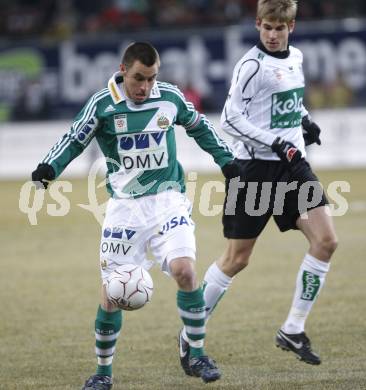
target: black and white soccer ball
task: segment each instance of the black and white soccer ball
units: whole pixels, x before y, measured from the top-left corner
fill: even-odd
[[[153,281],[148,271],[139,265],[131,264],[123,264],[114,270],[109,276],[107,280],[106,289],[108,299],[119,308],[125,310],[136,310],[142,308],[145,304],[151,300],[153,289]]]

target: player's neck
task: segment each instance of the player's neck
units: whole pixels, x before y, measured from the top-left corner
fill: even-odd
[[[268,55],[269,55],[276,58],[284,59],[288,57],[290,53],[289,46],[284,50],[282,51],[278,51],[272,52],[266,49],[266,48],[262,42],[260,40],[256,45],[258,49],[259,49]]]

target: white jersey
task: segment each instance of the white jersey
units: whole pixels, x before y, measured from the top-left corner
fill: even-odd
[[[304,158],[306,154],[301,125],[301,119],[308,113],[303,105],[304,87],[304,77],[302,69],[302,63],[303,57],[301,51],[290,45],[288,52],[283,53],[288,57],[279,58],[266,53],[256,46],[247,52],[235,66],[230,90],[221,117],[221,123],[224,131],[233,136],[233,145],[237,158],[244,159],[279,160],[279,156],[271,151],[271,145],[278,136],[293,143],[301,152]]]

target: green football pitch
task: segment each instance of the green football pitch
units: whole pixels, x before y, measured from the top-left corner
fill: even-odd
[[[156,267],[151,270],[155,288],[152,302],[139,311],[125,313],[123,330],[118,342],[114,363],[115,389],[269,389],[366,389],[366,170],[317,172],[326,188],[334,181],[344,181],[350,183],[350,191],[341,194],[347,201],[349,208],[345,215],[334,217],[340,244],[334,256],[326,284],[307,322],[307,332],[323,360],[321,366],[310,366],[298,361],[292,354],[281,351],[274,344],[275,333],[285,318],[291,302],[296,273],[308,244],[299,232],[279,233],[272,221],[258,241],[248,268],[236,277],[231,288],[220,303],[207,326],[206,350],[217,362],[223,373],[222,380],[207,386],[198,379],[185,376],[179,365],[176,337],[181,324],[175,304],[176,284]],[[100,226],[92,214],[77,205],[88,203],[87,180],[74,180],[71,192],[63,194],[70,202],[70,211],[64,216],[51,216],[53,199],[46,193],[42,209],[36,214],[37,224],[31,225],[27,215],[19,210],[19,194],[24,182],[0,182],[1,201],[0,342],[0,390],[36,390],[43,389],[57,390],[80,389],[83,382],[95,369],[94,344],[94,320],[99,294],[99,246]],[[225,247],[220,218],[214,206],[222,203],[222,192],[212,192],[209,204],[205,204],[209,187],[201,187],[210,180],[220,180],[219,176],[198,175],[194,208],[198,253],[197,267],[200,280],[210,263],[218,257]],[[98,189],[99,200],[106,199],[103,189]],[[203,217],[202,210],[216,215]],[[30,205],[23,201],[22,208]]]

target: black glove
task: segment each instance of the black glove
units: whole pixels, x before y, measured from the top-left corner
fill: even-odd
[[[221,168],[222,172],[226,179],[229,179],[240,176],[240,165],[239,160],[235,158],[236,159],[232,160],[226,164]]]
[[[54,180],[55,178],[55,173],[54,168],[50,165],[46,163],[42,163],[40,164],[39,164],[36,170],[32,172],[32,180],[35,184],[37,188],[40,188],[47,189],[48,185],[48,181]]]
[[[319,137],[321,131],[319,127],[316,123],[311,120],[310,116],[306,115],[308,116],[303,117],[302,120],[302,126],[304,130],[303,136],[305,143],[306,146],[310,145],[314,143],[320,145],[321,141]]]
[[[276,153],[280,158],[281,160],[290,166],[294,166],[295,165],[301,160],[302,156],[301,152],[299,151],[295,145],[290,142],[283,140],[279,137],[277,137],[271,146],[272,151]]]

